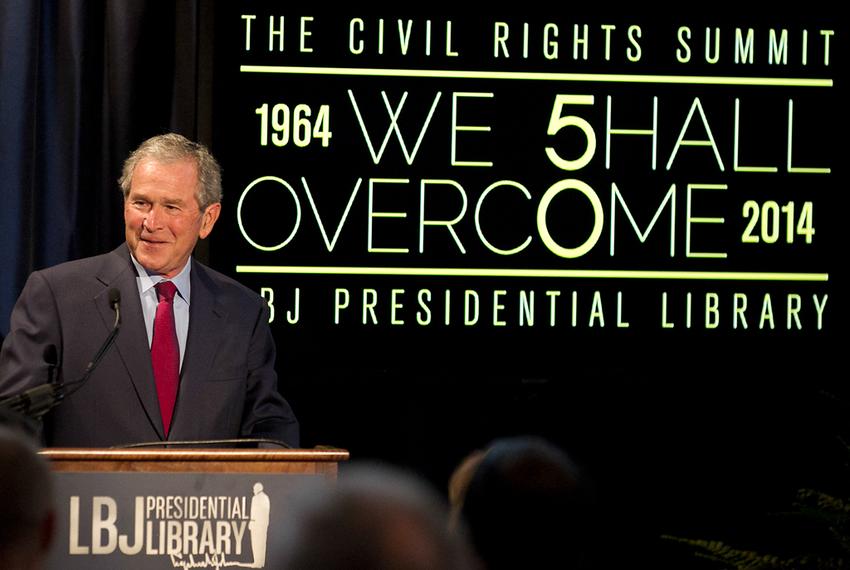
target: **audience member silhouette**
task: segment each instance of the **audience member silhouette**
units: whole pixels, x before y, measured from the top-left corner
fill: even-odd
[[[391,468],[375,466],[363,467],[352,466],[342,472],[336,487],[323,486],[296,493],[288,510],[289,520],[282,525],[283,533],[275,541],[279,548],[277,569],[360,570],[471,570],[473,558],[464,537],[448,531],[446,506],[435,493],[419,479]]]
[[[53,538],[55,515],[52,500],[52,489],[49,469],[45,460],[38,456],[35,446],[21,432],[0,425],[0,567],[4,570],[34,570],[43,567]]]
[[[470,482],[478,467],[485,456],[484,450],[475,450],[464,458],[461,462],[455,469],[451,476],[448,487],[448,496],[450,508],[450,519],[449,523],[451,531],[463,531],[463,522],[461,512]]]
[[[577,467],[563,451],[539,438],[520,437],[495,440],[481,456],[472,454],[459,468],[473,469],[465,490],[454,490],[461,495],[460,513],[467,526],[473,546],[484,566],[489,570],[524,568],[561,568],[566,570],[592,568],[597,528],[593,493],[586,479]],[[455,471],[455,485],[463,483],[462,471]]]

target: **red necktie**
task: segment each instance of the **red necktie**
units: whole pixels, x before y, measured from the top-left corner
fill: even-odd
[[[156,385],[165,434],[167,438],[169,430],[179,382],[179,347],[176,332],[173,309],[173,299],[176,292],[176,286],[171,281],[162,281],[155,286],[158,298],[151,349],[152,366]]]

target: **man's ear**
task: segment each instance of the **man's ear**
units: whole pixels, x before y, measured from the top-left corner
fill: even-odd
[[[211,232],[215,223],[219,217],[221,209],[221,203],[215,203],[208,206],[202,214],[202,221],[199,236],[201,239],[205,239]]]

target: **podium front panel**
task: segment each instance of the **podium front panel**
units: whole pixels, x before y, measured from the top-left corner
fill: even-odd
[[[294,493],[308,485],[332,485],[336,478],[336,460],[347,458],[346,452],[326,454],[296,451],[278,452],[251,452],[227,451],[133,452],[52,450],[45,452],[55,467],[55,497],[58,510],[57,533],[48,566],[52,569],[143,569],[265,567],[267,551],[282,528],[284,517]]]

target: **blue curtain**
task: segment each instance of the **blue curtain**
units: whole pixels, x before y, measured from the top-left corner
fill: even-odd
[[[171,130],[198,139],[198,39],[200,35],[200,0],[169,2],[138,0],[3,0],[0,4],[0,212],[0,333],[7,334],[11,309],[30,271],[62,262],[107,251],[123,240],[122,202],[117,183],[123,159],[138,143],[150,136]]]

